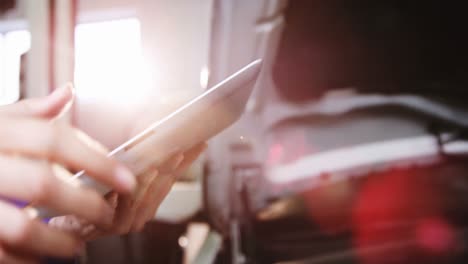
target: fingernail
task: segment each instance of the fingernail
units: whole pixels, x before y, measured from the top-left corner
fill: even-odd
[[[128,169],[122,166],[120,166],[116,169],[115,173],[115,177],[121,188],[125,191],[130,193],[131,192],[135,189],[136,185],[136,179],[133,173]]]
[[[73,98],[75,94],[75,92],[72,84],[71,83],[67,83],[67,84],[59,88],[55,89],[52,93],[53,96],[59,96],[65,93],[70,93],[70,97]]]

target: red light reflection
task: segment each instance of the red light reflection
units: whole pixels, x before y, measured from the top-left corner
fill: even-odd
[[[384,245],[406,241],[412,245],[375,255],[361,255],[360,257],[363,263],[395,263],[395,258],[399,259],[396,263],[401,263],[402,259],[408,260],[414,258],[434,256],[441,256],[450,254],[456,243],[454,229],[445,219],[443,215],[443,191],[430,176],[419,170],[409,170],[405,171],[394,171],[382,176],[378,176],[368,181],[362,188],[358,196],[352,213],[353,229],[355,237],[354,242],[356,249],[365,249],[373,246]]]
[[[282,145],[279,143],[275,143],[275,144],[271,146],[269,150],[267,163],[271,165],[275,164],[279,164],[281,161],[284,153],[284,149]]]
[[[315,150],[307,140],[305,132],[301,130],[292,130],[290,131],[284,132],[277,135],[276,136],[268,151],[267,164],[270,165],[276,165],[284,163],[288,163],[293,162],[300,158],[306,156],[304,155],[310,154]]]
[[[453,227],[441,218],[435,218],[433,219],[428,219],[421,222],[417,228],[416,233],[417,244],[425,251],[430,254],[443,255],[450,252],[455,249],[456,243],[455,231]]]

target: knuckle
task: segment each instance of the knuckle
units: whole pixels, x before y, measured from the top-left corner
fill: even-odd
[[[46,127],[45,138],[44,142],[46,145],[45,147],[48,154],[52,156],[53,156],[57,153],[59,142],[59,138],[61,134],[60,130],[60,125],[56,124],[53,124]]]
[[[72,136],[73,130],[69,125],[61,123],[54,123],[50,125],[49,126],[48,130],[49,128],[47,139],[47,144],[48,150],[51,155],[59,155],[60,150],[61,146],[63,146],[68,144],[67,140],[71,134]]]

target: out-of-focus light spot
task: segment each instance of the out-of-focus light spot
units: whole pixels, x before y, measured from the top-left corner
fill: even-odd
[[[89,99],[110,100],[113,102],[129,104],[142,99],[147,95],[154,73],[150,73],[148,65],[144,61],[142,53],[140,26],[138,19],[125,19],[121,20],[83,24],[77,26],[75,36],[75,80],[77,96],[84,99]]]
[[[267,163],[271,165],[280,163],[284,153],[284,149],[282,145],[278,143],[275,143],[270,147],[268,155],[268,159]]]
[[[430,253],[437,254],[444,254],[450,252],[456,245],[455,232],[452,226],[442,219],[438,218],[435,218],[422,221],[417,228],[416,233],[417,239],[419,246]]]
[[[307,155],[313,154],[313,152],[317,150],[307,141],[306,136],[306,132],[301,129],[292,129],[277,135],[275,141],[271,146],[268,160],[270,165],[274,165],[280,163],[286,163],[293,162]]]
[[[356,249],[365,251],[369,247],[401,241],[412,241],[414,245],[434,252],[449,245],[454,244],[450,229],[444,222],[432,221],[424,222],[418,227],[420,219],[432,219],[441,215],[444,209],[441,186],[430,173],[430,169],[415,168],[402,170],[394,170],[369,176],[368,181],[363,184],[352,209],[353,241]],[[386,253],[371,255],[359,254],[360,262],[374,264],[386,263],[389,255]],[[414,247],[403,247],[391,252],[392,256],[404,258],[409,255],[419,253],[418,248]],[[435,239],[443,239],[435,243]]]
[[[178,242],[179,246],[183,248],[186,248],[187,247],[189,243],[189,239],[185,236],[181,236],[180,238],[179,236]]]
[[[202,68],[200,74],[200,84],[202,88],[202,89],[206,89],[208,84],[209,76],[209,70],[206,66]]]
[[[283,218],[287,216],[290,216],[301,213],[303,208],[301,200],[297,197],[291,197],[289,198],[285,198],[275,202],[262,210],[257,214],[257,219],[265,221],[278,219]]]
[[[23,211],[32,219],[34,219],[38,217],[39,213],[36,208],[31,207],[27,207],[26,209],[25,207]]]

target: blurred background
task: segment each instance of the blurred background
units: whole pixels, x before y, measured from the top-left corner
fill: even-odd
[[[185,100],[211,87],[253,60],[263,58],[263,69],[243,117],[233,126],[210,141],[207,151],[174,186],[150,224],[140,233],[105,238],[89,243],[80,263],[434,263],[465,263],[467,259],[468,182],[467,177],[468,132],[467,89],[468,60],[465,11],[462,3],[431,0],[425,2],[396,0],[389,1],[249,0],[1,0],[0,5],[0,105],[10,104],[20,99],[45,95],[70,80],[76,85],[77,102],[68,117],[70,122],[91,126],[95,120],[81,120],[76,112],[94,110],[82,105],[118,106],[124,114],[151,107],[159,111],[144,113],[159,118]]]

